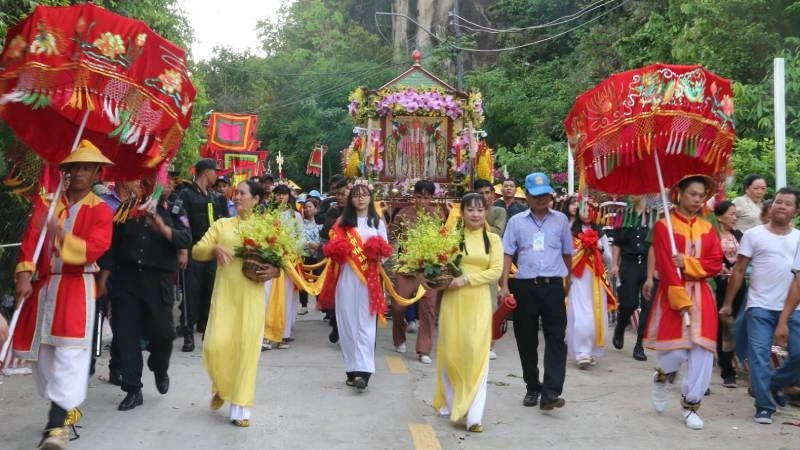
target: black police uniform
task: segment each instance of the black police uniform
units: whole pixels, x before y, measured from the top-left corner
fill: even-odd
[[[142,389],[141,377],[143,368],[142,347],[149,349],[148,367],[155,373],[157,379],[166,377],[175,331],[172,314],[174,299],[174,275],[177,269],[177,253],[179,249],[188,249],[191,243],[190,233],[177,214],[172,214],[167,208],[166,202],[160,202],[156,212],[172,230],[172,239],[168,239],[159,231],[150,227],[144,217],[133,218],[114,226],[112,246],[101,262],[104,269],[110,269],[113,275],[115,295],[111,296],[112,320],[119,367],[122,377],[122,389],[129,393],[137,393]]]
[[[647,274],[647,259],[650,246],[648,239],[649,227],[640,225],[642,215],[635,215],[633,221],[637,226],[619,228],[614,234],[613,245],[620,248],[620,259],[619,274],[620,284],[617,291],[619,303],[619,312],[613,340],[615,347],[622,348],[624,341],[624,330],[629,325],[631,316],[635,310],[641,306],[641,310],[639,318],[639,327],[637,331],[637,347],[640,347],[645,329],[649,310],[650,301],[644,298],[641,293]]]
[[[186,273],[186,280],[187,288],[185,297],[188,314],[184,321],[189,325],[184,329],[184,351],[192,351],[194,347],[193,336],[193,329],[197,324],[197,331],[204,332],[208,317],[217,261],[197,261],[190,258]],[[191,245],[197,243],[204,235],[213,221],[228,216],[227,204],[224,198],[209,188],[205,194],[195,183],[180,192],[178,199],[181,208],[185,210],[191,232]]]

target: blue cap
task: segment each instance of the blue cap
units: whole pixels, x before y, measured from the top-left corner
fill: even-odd
[[[319,191],[315,190],[311,190],[308,194],[308,197],[313,197],[321,200],[321,195]]]
[[[551,188],[549,179],[544,173],[536,172],[528,175],[525,180],[525,188],[528,194],[535,197],[547,194],[554,194],[555,192],[552,187]]]
[[[297,197],[296,202],[297,203],[304,203],[307,201],[307,197],[305,194],[301,194]]]

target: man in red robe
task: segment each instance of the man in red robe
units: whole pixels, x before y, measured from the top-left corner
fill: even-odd
[[[93,321],[95,313],[95,289],[94,274],[99,270],[95,262],[110,247],[112,235],[112,211],[101,199],[91,192],[91,186],[101,166],[112,163],[91,142],[84,140],[59,166],[68,178],[68,186],[62,197],[58,199],[53,218],[46,223],[48,203],[37,196],[33,213],[22,243],[20,259],[15,271],[17,299],[25,299],[13,338],[13,348],[17,357],[34,362],[34,375],[40,395],[52,403],[40,448],[65,449],[69,437],[66,422],[69,411],[72,424],[81,413],[76,408],[85,400],[91,356]],[[46,228],[44,244],[38,261],[34,261],[34,253],[42,228]]]
[[[672,250],[665,218],[657,222],[654,230],[653,245],[657,270],[660,276],[660,284],[653,303],[645,338],[645,346],[658,352],[658,363],[652,389],[652,403],[658,413],[666,409],[666,383],[668,374],[676,371],[687,362],[687,372],[682,384],[683,421],[691,429],[703,429],[703,422],[697,412],[702,399],[710,384],[715,354],[718,322],[715,296],[707,280],[718,274],[722,266],[722,250],[718,235],[712,224],[700,216],[703,205],[715,192],[715,182],[710,178],[699,174],[683,178],[672,190],[673,200],[677,208],[670,213],[677,253]]]

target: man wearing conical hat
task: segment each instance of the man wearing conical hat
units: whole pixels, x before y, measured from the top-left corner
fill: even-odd
[[[25,299],[13,338],[13,348],[17,357],[34,362],[34,376],[40,395],[51,403],[46,426],[40,448],[64,449],[70,436],[66,424],[73,424],[80,416],[79,406],[86,397],[90,362],[95,299],[94,273],[98,271],[95,261],[110,248],[112,233],[112,210],[91,191],[92,184],[102,166],[113,164],[90,142],[84,139],[75,150],[58,165],[68,179],[68,186],[56,205],[52,219],[46,223],[48,207],[47,201],[37,197],[32,217],[23,238],[20,257],[15,273],[17,299]],[[40,257],[35,262],[33,256],[42,227],[47,231]]]

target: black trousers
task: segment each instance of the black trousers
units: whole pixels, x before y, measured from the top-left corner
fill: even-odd
[[[619,303],[619,311],[617,319],[617,325],[618,329],[623,330],[629,325],[631,316],[637,308],[641,308],[639,319],[639,326],[637,332],[637,343],[641,343],[645,331],[650,308],[651,301],[644,298],[641,292],[646,279],[647,271],[647,256],[624,255],[621,259],[619,274],[620,280],[620,285],[617,290]]]
[[[198,332],[204,332],[208,318],[213,288],[216,269],[216,261],[202,262],[190,258],[188,266],[185,272],[186,285],[185,298],[188,315],[186,322],[190,330],[195,328],[195,324]],[[184,319],[182,315],[180,323],[184,323]]]
[[[122,389],[128,393],[142,389],[141,379],[143,368],[143,363],[141,342],[144,337],[148,342],[146,348],[150,353],[147,361],[149,369],[155,373],[167,373],[175,332],[172,314],[174,300],[173,277],[171,273],[120,271],[115,274],[115,287],[117,294],[112,299],[112,321],[115,329],[114,344],[118,347],[119,365],[122,376]]]
[[[523,371],[523,376],[528,392],[541,394],[543,398],[554,398],[561,395],[565,378],[567,351],[565,336],[567,317],[565,302],[565,291],[562,283],[536,284],[531,280],[510,280],[510,289],[518,302],[513,314],[514,333]],[[544,357],[544,374],[543,381],[539,382],[538,353],[538,335],[540,318],[545,342]]]

